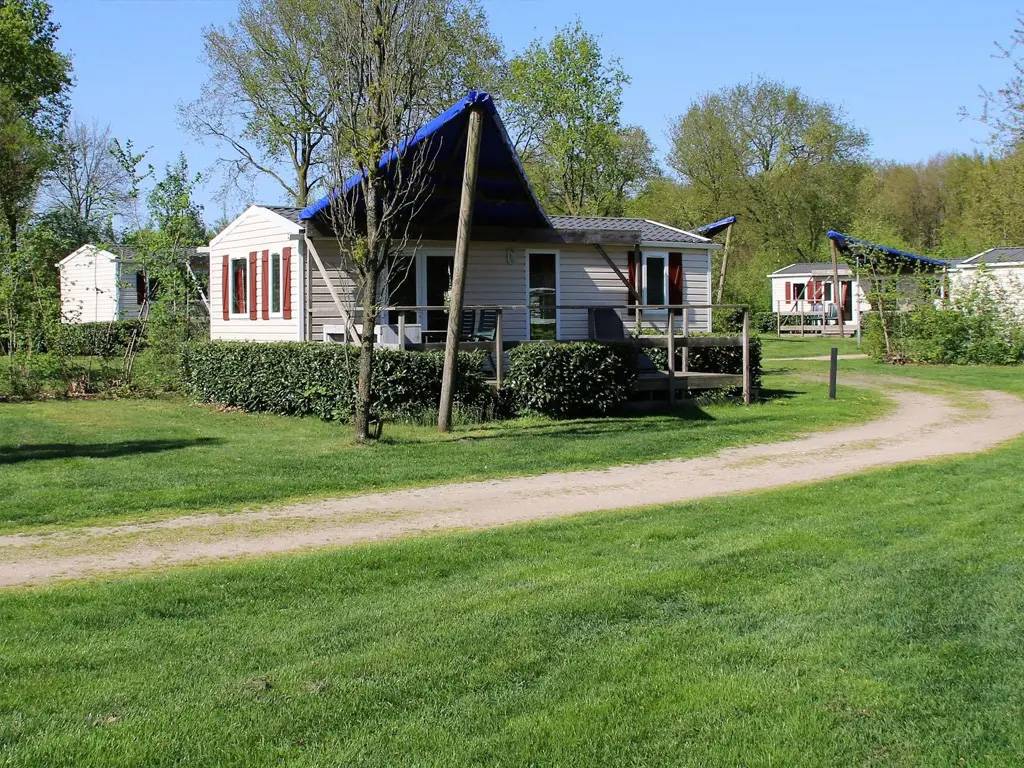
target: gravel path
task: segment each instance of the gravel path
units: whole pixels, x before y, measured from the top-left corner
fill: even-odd
[[[898,379],[870,377],[844,383],[882,388],[896,403],[896,409],[879,421],[782,442],[727,449],[714,456],[520,478],[464,483],[311,502],[225,515],[205,514],[150,523],[73,529],[53,534],[0,536],[0,588],[221,559],[319,549],[452,529],[474,529],[553,518],[587,512],[672,503],[822,480],[879,467],[986,450],[1024,433],[1024,400],[996,391],[959,392],[955,401],[936,393],[898,389]]]

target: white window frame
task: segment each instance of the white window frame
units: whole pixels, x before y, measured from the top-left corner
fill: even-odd
[[[267,262],[267,267],[269,272],[267,282],[269,294],[268,302],[269,318],[283,318],[284,296],[283,290],[284,284],[284,263],[282,253],[272,251],[269,255]],[[274,287],[273,280],[273,263],[275,256],[278,260],[279,265],[278,274],[278,285]],[[275,312],[273,308],[272,298],[275,294],[275,290],[278,297],[279,309]]]
[[[645,306],[649,303],[648,298],[648,259],[652,257],[663,260],[662,280],[664,304],[668,304],[669,292],[669,251],[652,250],[642,252],[641,266],[642,272],[642,302]],[[667,314],[667,310],[651,310],[645,309],[643,314],[648,314],[663,315]]]
[[[249,295],[249,286],[251,283],[249,257],[246,253],[246,255],[238,256],[233,255],[229,257],[228,283],[229,299],[229,318],[242,319],[249,319],[251,308],[249,305],[251,298]],[[234,311],[236,305],[235,298],[235,290],[234,271],[233,266],[235,261],[239,261],[243,262],[246,271],[245,290],[245,311],[238,313]]]
[[[535,254],[542,255],[554,254],[555,259],[555,340],[561,340],[561,313],[557,308],[561,303],[561,271],[560,250],[553,248],[547,249],[543,248],[525,249],[524,267],[526,318],[526,339],[531,341],[530,278],[530,266],[531,256]]]

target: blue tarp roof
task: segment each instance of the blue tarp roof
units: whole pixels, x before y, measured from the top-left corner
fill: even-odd
[[[713,237],[736,222],[737,216],[730,216],[720,220],[692,230],[693,232],[708,238]]]
[[[417,216],[418,221],[438,232],[447,232],[454,237],[460,199],[465,155],[465,139],[470,111],[474,108],[480,109],[484,116],[481,139],[474,219],[474,225],[550,229],[552,225],[534,194],[490,95],[482,91],[473,91],[443,113],[422,126],[412,138],[404,141],[381,158],[379,166],[383,170],[396,162],[410,162],[417,152],[430,151],[433,162],[431,173],[432,189]],[[328,206],[340,195],[361,194],[359,173],[346,180],[342,187],[302,210],[299,219],[326,218]]]
[[[936,266],[947,266],[947,261],[923,256],[909,252],[874,243],[861,239],[848,236],[833,230],[829,230],[827,236],[834,241],[839,251],[847,253],[853,253],[857,250],[871,250],[881,252],[887,255],[918,263]]]

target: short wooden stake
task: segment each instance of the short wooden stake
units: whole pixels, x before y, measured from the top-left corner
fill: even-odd
[[[832,346],[830,356],[829,396],[829,399],[835,400],[837,396],[836,392],[837,388],[838,356],[838,348]]]
[[[684,346],[682,356],[681,372],[688,373],[690,369],[689,362],[689,308],[683,309],[683,328]]]
[[[742,375],[743,397],[744,403],[749,405],[752,399],[751,389],[750,354],[749,343],[750,345],[749,328],[749,309],[744,307],[743,314],[742,337]]]

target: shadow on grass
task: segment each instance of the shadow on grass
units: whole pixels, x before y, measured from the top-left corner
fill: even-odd
[[[60,443],[40,444],[30,444],[19,446],[0,446],[0,465],[28,462],[80,457],[93,458],[111,458],[138,454],[155,453],[192,447],[218,444],[224,442],[219,437],[175,440],[138,440],[91,444]]]

